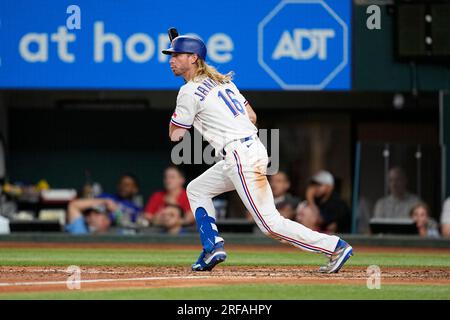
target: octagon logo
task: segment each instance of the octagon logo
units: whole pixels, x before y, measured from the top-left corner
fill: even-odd
[[[326,3],[322,0],[283,0],[258,24],[258,63],[284,90],[322,90],[347,67],[349,59],[349,29],[347,23]]]

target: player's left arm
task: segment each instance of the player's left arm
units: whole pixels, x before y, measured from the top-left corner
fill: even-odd
[[[249,103],[245,103],[246,111],[251,122],[256,125],[257,120],[257,116],[255,112]]]
[[[230,84],[233,86],[233,91],[236,93],[237,97],[241,99],[240,101],[244,101],[244,105],[246,110],[246,112],[251,122],[255,125],[256,125],[257,120],[257,116],[255,112],[248,101],[242,94],[239,90],[235,85],[234,83]]]

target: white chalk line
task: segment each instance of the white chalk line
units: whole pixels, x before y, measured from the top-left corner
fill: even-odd
[[[167,280],[175,279],[176,280],[203,279],[226,279],[230,277],[197,276],[188,276],[176,277],[173,276],[169,277],[152,277],[130,278],[104,279],[99,279],[79,280],[79,284],[86,283],[116,282],[123,282],[144,281]],[[50,281],[28,282],[22,282],[0,283],[0,287],[17,286],[35,286],[39,285],[43,286],[48,285],[63,285],[68,283],[67,279],[66,281]],[[323,278],[330,280],[363,280],[365,279],[352,277],[350,278],[345,278],[332,277],[328,278]],[[300,279],[296,279],[301,281],[310,280],[318,280],[318,277],[303,277]],[[247,280],[254,279],[258,279],[258,276],[242,276],[239,278]],[[74,281],[69,280],[70,284]],[[276,278],[272,279],[275,280]]]
[[[209,276],[184,276],[182,277],[148,277],[136,278],[102,279],[79,280],[78,283],[82,284],[83,283],[88,283],[111,282],[117,282],[138,281],[144,281],[165,280],[169,280],[173,279],[177,280],[196,279],[203,279],[212,278]],[[0,287],[17,286],[33,286],[38,285],[42,286],[49,285],[57,285],[71,283],[75,281],[68,280],[70,281],[51,281],[29,282],[20,282],[4,283],[0,283]]]
[[[145,271],[115,271],[93,270],[87,270],[81,269],[81,273],[84,274],[111,274],[115,275],[126,274],[148,274],[151,272]],[[29,270],[19,271],[22,273],[55,273],[68,274],[67,269],[27,269]],[[17,274],[19,270],[0,270],[0,275],[3,274],[9,273],[13,274]]]

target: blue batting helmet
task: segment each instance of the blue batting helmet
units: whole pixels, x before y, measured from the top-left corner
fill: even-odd
[[[179,36],[174,39],[171,44],[171,47],[165,50],[161,50],[163,54],[182,53],[186,53],[197,54],[201,59],[205,60],[207,51],[206,47],[203,41],[197,37],[184,35],[183,36]]]

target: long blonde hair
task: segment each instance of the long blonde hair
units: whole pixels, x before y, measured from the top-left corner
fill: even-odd
[[[194,81],[199,77],[204,76],[204,75],[208,77],[218,83],[221,84],[227,83],[231,81],[233,77],[234,73],[232,71],[225,74],[220,73],[217,69],[212,66],[208,65],[204,60],[199,58],[197,61],[197,69],[193,77]]]

